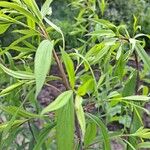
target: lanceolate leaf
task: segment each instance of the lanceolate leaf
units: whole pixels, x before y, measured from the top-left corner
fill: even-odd
[[[136,42],[135,48],[139,56],[142,60],[149,70],[150,72],[150,58],[143,48],[140,44],[141,43]]]
[[[96,136],[97,132],[97,127],[96,123],[92,122],[89,122],[86,129],[84,140],[84,145],[87,146],[92,143]]]
[[[0,94],[0,96],[4,94],[8,93],[17,88],[23,85],[26,81],[22,82],[18,82],[9,86],[1,91]]]
[[[41,9],[41,13],[43,18],[48,14],[51,13],[50,5],[53,0],[46,0]]]
[[[74,89],[75,81],[75,77],[74,66],[73,62],[69,56],[66,52],[62,50],[62,57],[67,71],[69,79],[70,84],[72,88],[73,89]]]
[[[139,95],[134,95],[136,96],[131,96],[123,97],[122,99],[126,100],[130,100],[141,101],[149,101],[150,99],[150,97]]]
[[[42,16],[36,3],[35,0],[22,0],[26,3],[27,7],[29,7],[30,10],[33,11],[33,12],[35,15],[39,20],[40,22],[42,20]]]
[[[57,148],[59,150],[73,150],[74,148],[74,113],[73,98],[71,97],[67,104],[56,112],[56,117],[57,123],[56,128]]]
[[[14,115],[17,111],[17,115],[18,117],[31,118],[41,118],[41,115],[35,114],[27,111],[22,108],[14,106],[5,106],[7,107],[3,106],[0,106],[0,109],[12,115]]]
[[[104,142],[103,140],[104,144],[104,150],[111,150],[110,144],[110,140],[107,128],[106,127],[102,121],[97,117],[91,114],[87,114],[89,118],[95,122],[101,130],[103,138],[104,138]]]
[[[143,143],[139,143],[137,146],[137,149],[146,148],[150,148],[150,142],[141,142]]]
[[[30,80],[34,79],[34,75],[31,73],[23,71],[22,72],[16,71],[11,70],[7,68],[1,64],[0,63],[0,68],[6,73],[11,76],[15,78],[22,79]]]
[[[39,22],[38,19],[35,18],[33,14],[32,16],[32,13],[31,13],[19,5],[15,3],[3,1],[0,1],[0,6],[3,7],[4,7],[17,10],[19,12],[27,17],[28,17],[38,23]]]
[[[11,24],[9,23],[5,24],[0,24],[0,34],[2,34],[8,29]]]
[[[41,42],[36,52],[35,59],[35,63],[34,70],[36,82],[36,98],[41,89],[45,81],[46,76],[49,70],[51,65],[52,55],[53,46],[53,42],[49,41],[50,40],[45,40]]]
[[[25,120],[16,120],[11,124],[11,128],[17,128],[18,127],[27,121],[27,119],[23,119]],[[1,132],[7,128],[9,126],[10,122],[10,121],[2,124],[0,124],[0,132]]]
[[[77,95],[75,101],[75,109],[78,121],[82,131],[83,139],[84,137],[86,128],[86,124],[85,117],[82,105],[82,101],[83,101],[82,97],[81,97]]]
[[[93,90],[93,79],[89,79],[91,80],[87,80],[87,82],[86,82],[79,87],[77,91],[78,95],[83,96],[88,92],[89,92],[89,89],[91,89]],[[90,88],[90,87],[91,87],[92,88]]]
[[[54,101],[46,107],[45,107],[41,113],[42,114],[48,113],[49,112],[54,111],[61,108],[62,107],[68,103],[68,102],[71,98],[73,94],[73,91],[71,90],[67,91],[66,91],[58,96],[55,101]]]
[[[50,132],[50,130],[56,125],[54,124],[50,125],[49,125],[42,130],[39,134],[37,138],[37,141],[33,149],[34,150],[41,150],[41,147],[42,145],[45,141],[47,137]]]

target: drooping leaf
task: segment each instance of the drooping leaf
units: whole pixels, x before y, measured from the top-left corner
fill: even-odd
[[[36,52],[34,66],[34,70],[36,82],[36,98],[41,89],[45,81],[46,76],[49,70],[51,65],[52,55],[53,46],[53,42],[52,42],[48,40],[45,40],[41,42]]]
[[[57,109],[56,116],[57,123],[56,128],[56,135],[57,149],[60,150],[73,150],[74,148],[74,111],[73,98],[71,97],[67,104],[63,107],[58,110]]]
[[[49,112],[54,111],[61,108],[62,107],[68,103],[68,102],[72,96],[73,95],[73,91],[71,90],[67,91],[66,91],[59,95],[56,99],[56,100],[51,103],[46,107],[42,110],[41,114],[44,114]]]
[[[82,101],[83,101],[82,97],[81,97],[77,95],[75,99],[75,108],[76,114],[79,124],[80,125],[83,137],[84,140],[84,137],[86,128],[86,124],[85,117],[82,105]]]
[[[65,42],[64,35],[61,29],[59,29],[61,28],[55,25],[55,24],[45,17],[44,19],[48,24],[49,25],[55,30],[59,33],[61,34],[63,42],[63,51],[65,48]]]

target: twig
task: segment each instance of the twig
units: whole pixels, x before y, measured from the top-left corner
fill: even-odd
[[[135,94],[138,95],[138,90],[140,85],[140,81],[139,70],[139,64],[137,55],[135,51],[134,50],[134,55],[135,59],[136,67],[137,72],[136,81]]]

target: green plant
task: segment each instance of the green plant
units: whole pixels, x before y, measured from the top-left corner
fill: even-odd
[[[91,149],[94,145],[98,149],[111,150],[111,139],[116,138],[121,139],[128,149],[134,149],[142,147],[149,147],[149,143],[143,140],[149,138],[150,130],[143,127],[142,116],[141,112],[146,112],[149,116],[149,111],[142,106],[144,103],[149,101],[148,93],[146,85],[142,86],[139,81],[145,80],[150,68],[150,60],[144,49],[143,36],[150,37],[146,34],[137,34],[139,27],[135,16],[134,21],[132,37],[129,33],[128,28],[124,25],[116,25],[104,19],[99,19],[98,14],[104,15],[107,4],[105,1],[75,1],[71,4],[74,8],[78,8],[77,13],[79,13],[74,28],[70,34],[76,36],[79,40],[75,47],[66,43],[62,30],[51,21],[48,17],[52,0],[46,0],[39,10],[35,0],[13,0],[10,2],[4,1],[0,1],[1,10],[0,11],[0,20],[1,34],[5,33],[8,28],[12,25],[18,27],[11,30],[18,38],[13,41],[10,45],[1,47],[0,56],[0,73],[3,78],[0,82],[3,86],[0,93],[1,103],[0,108],[2,117],[5,121],[0,126],[1,137],[0,138],[0,149],[20,149],[24,148],[37,150],[40,149],[57,149],[61,150],[84,149]],[[41,106],[38,100],[38,96],[44,85],[48,85],[56,93],[55,100],[51,102],[45,107]],[[123,125],[121,132],[114,131],[110,131],[107,126],[115,121]],[[62,83],[64,87],[62,91],[52,84],[50,84],[55,81]],[[53,66],[57,66],[60,75],[56,75],[51,72]],[[135,60],[135,67],[128,66],[127,62]],[[142,70],[138,64],[142,61]],[[19,135],[22,139],[22,141],[17,140]],[[132,137],[135,141],[130,141]],[[125,137],[129,137],[128,141]],[[71,47],[72,49],[66,49]]]

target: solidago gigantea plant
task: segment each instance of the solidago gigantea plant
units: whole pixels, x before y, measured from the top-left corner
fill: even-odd
[[[65,46],[65,39],[62,30],[47,18],[51,11],[50,6],[52,0],[46,0],[40,10],[34,0],[14,0],[10,2],[4,1],[0,1],[1,10],[0,11],[0,34],[4,34],[11,25],[17,27],[12,32],[20,37],[6,47],[1,47],[0,56],[0,61],[1,75],[7,74],[10,79],[5,79],[9,85],[2,89],[0,93],[0,98],[7,103],[1,104],[2,115],[6,117],[6,122],[0,125],[1,139],[1,149],[8,149],[15,140],[17,134],[22,133],[24,129],[28,128],[31,135],[27,136],[29,141],[28,144],[23,143],[27,148],[36,150],[41,149],[54,149],[63,150],[86,149],[98,142],[101,149],[107,150],[111,150],[110,139],[112,136],[109,132],[105,124],[108,121],[103,121],[98,115],[85,112],[83,106],[84,100],[89,98],[93,99],[95,104],[100,105],[104,108],[104,104],[110,105],[127,104],[134,109],[137,117],[141,120],[140,114],[138,109],[144,109],[133,102],[135,101],[148,101],[150,97],[144,96],[130,96],[136,94],[134,90],[130,94],[125,92],[132,86],[137,86],[130,80],[126,83],[123,88],[119,90],[124,92],[121,94],[117,91],[112,91],[110,85],[112,84],[109,79],[115,73],[117,80],[122,81],[127,72],[122,68],[133,53],[144,62],[146,69],[150,70],[150,60],[143,48],[142,41],[136,40],[141,36],[147,36],[149,35],[138,34],[131,38],[125,26],[116,26],[108,21],[95,17],[85,19],[90,22],[89,25],[93,30],[87,34],[87,38],[91,45],[84,45],[89,48],[88,51],[82,51],[83,55],[76,49],[70,53],[67,52]],[[60,94],[56,99],[43,109],[38,103],[37,97],[44,84],[52,80],[60,80],[60,77],[49,75],[49,72],[53,63],[56,63],[66,90]],[[118,137],[128,136],[146,138],[149,133],[149,129],[140,128],[129,134],[120,133]],[[92,65],[98,65],[102,75],[97,79]],[[99,7],[103,16],[106,5],[105,1],[99,1]],[[54,30],[60,34],[60,39],[52,39],[51,34]],[[37,128],[34,124],[37,119],[42,121],[42,129]],[[131,147],[136,147],[134,143],[123,140]],[[116,59],[118,65],[113,65],[109,62]],[[126,53],[123,45],[128,45],[129,49]],[[26,108],[30,103],[34,112]],[[109,89],[103,94],[103,85]],[[51,117],[48,114],[53,111],[55,116]],[[146,145],[147,143],[142,142],[137,146]],[[58,47],[57,43],[60,40],[63,42]],[[11,55],[12,50],[15,51],[15,56]],[[60,51],[55,50],[56,44]],[[133,79],[136,76],[132,70]],[[108,72],[109,69],[116,72]],[[136,23],[134,27],[136,33]],[[121,62],[123,58],[125,63]],[[102,131],[99,134],[98,130]],[[19,144],[14,148],[19,147]],[[83,69],[79,70],[81,66]]]

